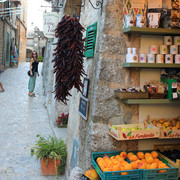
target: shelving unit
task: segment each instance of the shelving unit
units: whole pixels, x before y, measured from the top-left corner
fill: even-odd
[[[162,99],[129,99],[125,100],[119,100],[125,104],[180,104],[180,100],[176,100]]]
[[[166,64],[152,63],[123,63],[123,67],[126,68],[180,68],[180,64]]]
[[[178,29],[173,29],[157,28],[149,28],[133,27],[129,27],[127,28],[126,28],[122,31],[125,33],[136,33],[144,35],[180,35],[180,30]]]

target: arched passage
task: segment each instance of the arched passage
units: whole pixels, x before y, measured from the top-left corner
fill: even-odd
[[[29,62],[31,58],[32,54],[32,49],[26,49],[26,62]]]

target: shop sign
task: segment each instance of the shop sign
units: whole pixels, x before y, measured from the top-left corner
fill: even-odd
[[[54,38],[55,36],[55,30],[59,21],[59,14],[55,12],[45,12],[43,15],[43,31],[44,35],[48,38]]]

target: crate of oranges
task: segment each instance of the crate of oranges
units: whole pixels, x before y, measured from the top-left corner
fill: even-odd
[[[166,160],[169,158],[164,159],[163,157],[164,156],[159,153],[155,151],[125,152],[121,152],[118,151],[114,152],[97,152],[92,153],[92,164],[101,178],[103,180],[149,180],[154,178],[154,180],[161,180],[163,179],[168,180],[172,179],[174,180],[178,180],[178,168],[175,163],[170,163]]]

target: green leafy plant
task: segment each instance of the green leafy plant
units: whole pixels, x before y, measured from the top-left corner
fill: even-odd
[[[63,168],[65,168],[67,154],[66,145],[64,141],[60,138],[58,139],[54,137],[50,136],[47,138],[42,137],[39,135],[37,135],[37,139],[34,147],[32,148],[31,149],[31,156],[36,156],[37,161],[42,159],[45,158],[46,158],[46,165],[48,165],[48,160],[50,159],[54,159],[55,162],[57,159],[61,159],[59,160],[62,161],[62,164],[60,163],[61,168],[57,167],[54,167],[57,169],[57,174],[62,174],[62,172],[58,170],[60,169],[61,171],[63,164]],[[56,166],[56,162],[55,165]]]
[[[43,57],[41,56],[39,56],[38,59],[39,62],[43,62]]]

